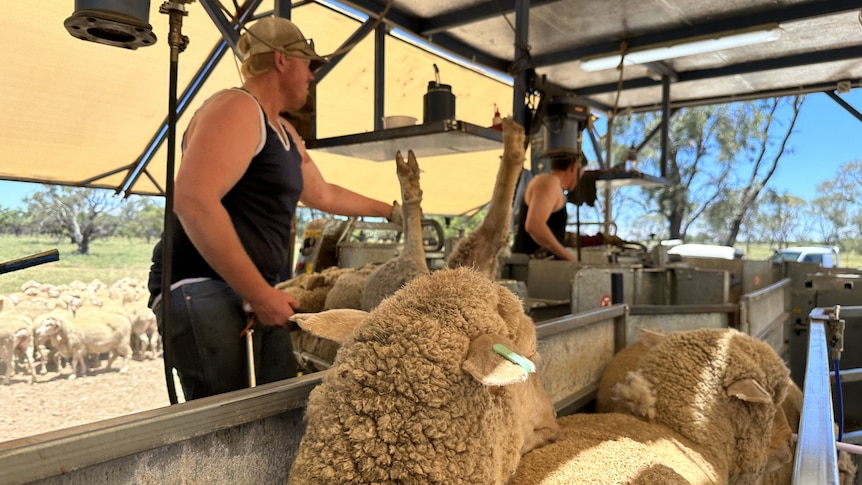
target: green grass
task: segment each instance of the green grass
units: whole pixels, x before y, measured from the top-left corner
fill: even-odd
[[[47,263],[7,273],[0,274],[0,295],[19,291],[22,283],[31,280],[41,283],[66,284],[76,280],[87,282],[98,279],[109,285],[124,277],[133,277],[146,281],[149,270],[151,254],[156,241],[147,242],[142,239],[134,239],[116,238],[92,241],[89,255],[76,254],[77,247],[66,239],[60,240],[56,238],[0,235],[0,262],[6,262],[54,249],[59,250],[59,261]]]
[[[76,280],[87,282],[98,279],[109,285],[124,277],[132,277],[146,281],[149,271],[152,249],[156,241],[147,242],[141,239],[114,238],[94,241],[91,245],[89,255],[85,256],[76,253],[76,246],[65,239],[59,240],[55,238],[0,235],[0,263],[29,256],[53,249],[58,249],[60,257],[59,261],[47,263],[0,275],[0,295],[19,291],[22,284],[29,280],[57,285],[69,283]],[[740,243],[736,246],[745,249],[745,259],[766,260],[772,253],[772,249],[764,244],[750,244]],[[840,264],[844,267],[853,267],[862,266],[862,255],[854,252],[842,252]]]

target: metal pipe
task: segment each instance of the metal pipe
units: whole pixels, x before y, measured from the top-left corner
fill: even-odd
[[[662,118],[661,122],[660,169],[660,176],[664,179],[667,175],[667,166],[669,146],[669,125],[671,113],[670,112],[670,80],[668,76],[662,76]]]
[[[374,86],[374,127],[375,131],[383,129],[383,121],[385,102],[385,41],[387,28],[385,24],[381,23],[375,31]]]
[[[529,18],[530,0],[515,0],[515,49],[514,56],[515,62],[513,66],[514,72],[513,101],[513,118],[521,127],[526,127],[527,114],[526,99],[528,76],[527,64],[526,59],[529,55],[528,47],[529,31]]]

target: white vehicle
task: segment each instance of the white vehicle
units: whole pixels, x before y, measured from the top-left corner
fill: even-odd
[[[793,261],[798,262],[819,263],[822,267],[827,268],[836,267],[840,266],[839,252],[839,248],[835,246],[801,246],[799,247],[790,247],[777,250],[770,260],[774,262]]]
[[[677,255],[681,257],[710,258],[726,259],[731,260],[741,258],[743,254],[742,250],[728,246],[714,245],[691,243],[677,244],[670,247],[667,251],[667,255]]]

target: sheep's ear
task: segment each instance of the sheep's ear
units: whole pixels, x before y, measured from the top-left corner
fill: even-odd
[[[325,286],[325,276],[318,274],[313,275],[304,282],[304,288],[308,291],[314,290],[319,287]]]
[[[318,337],[325,338],[336,342],[342,344],[351,337],[355,329],[361,325],[367,315],[365,311],[350,309],[337,309],[316,313],[302,313],[293,315],[290,320],[298,324],[300,328]]]
[[[625,410],[630,414],[646,418],[651,421],[655,418],[655,406],[657,399],[652,384],[638,371],[629,371],[626,375],[625,380],[614,385],[611,389],[611,399],[619,404],[621,408]]]
[[[659,329],[649,329],[643,327],[639,329],[639,339],[642,343],[648,347],[652,347],[656,345],[665,339],[667,335]]]
[[[534,363],[508,349],[515,347],[509,339],[500,335],[482,335],[471,342],[466,360],[461,367],[485,386],[503,386],[527,380],[529,373],[535,370]]]
[[[753,379],[742,379],[731,384],[727,390],[728,395],[739,399],[743,401],[757,403],[772,403],[772,397],[769,393],[763,386]]]

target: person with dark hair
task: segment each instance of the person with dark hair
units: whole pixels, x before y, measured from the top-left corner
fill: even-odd
[[[285,262],[285,248],[289,247],[292,221],[298,203],[336,215],[398,218],[397,205],[375,200],[325,181],[294,126],[280,114],[297,110],[305,104],[313,77],[312,65],[325,61],[295,25],[285,18],[269,17],[254,22],[240,37],[237,47],[243,59],[241,70],[244,81],[241,87],[216,92],[196,112],[183,136],[183,156],[175,182],[174,213],[178,233],[172,244],[171,288],[162,288],[162,240],[155,246],[149,280],[150,304],[156,314],[187,401],[250,386],[245,339],[240,338],[252,311],[258,326],[253,334],[256,383],[264,383],[297,376],[297,366],[286,327],[300,302],[274,287]],[[165,335],[160,304],[163,291],[171,291],[170,329]]]
[[[539,174],[532,178],[525,189],[517,217],[517,224],[512,252],[517,253],[525,253],[533,257],[551,257],[562,260],[576,262],[577,256],[565,248],[566,228],[568,216],[566,208],[567,192],[572,191],[582,177],[587,164],[586,158],[581,154],[573,156],[557,156],[551,158],[551,167],[549,172]],[[605,236],[600,233],[593,236],[580,236],[580,247],[594,246],[607,243],[616,244],[620,239],[615,236]]]

